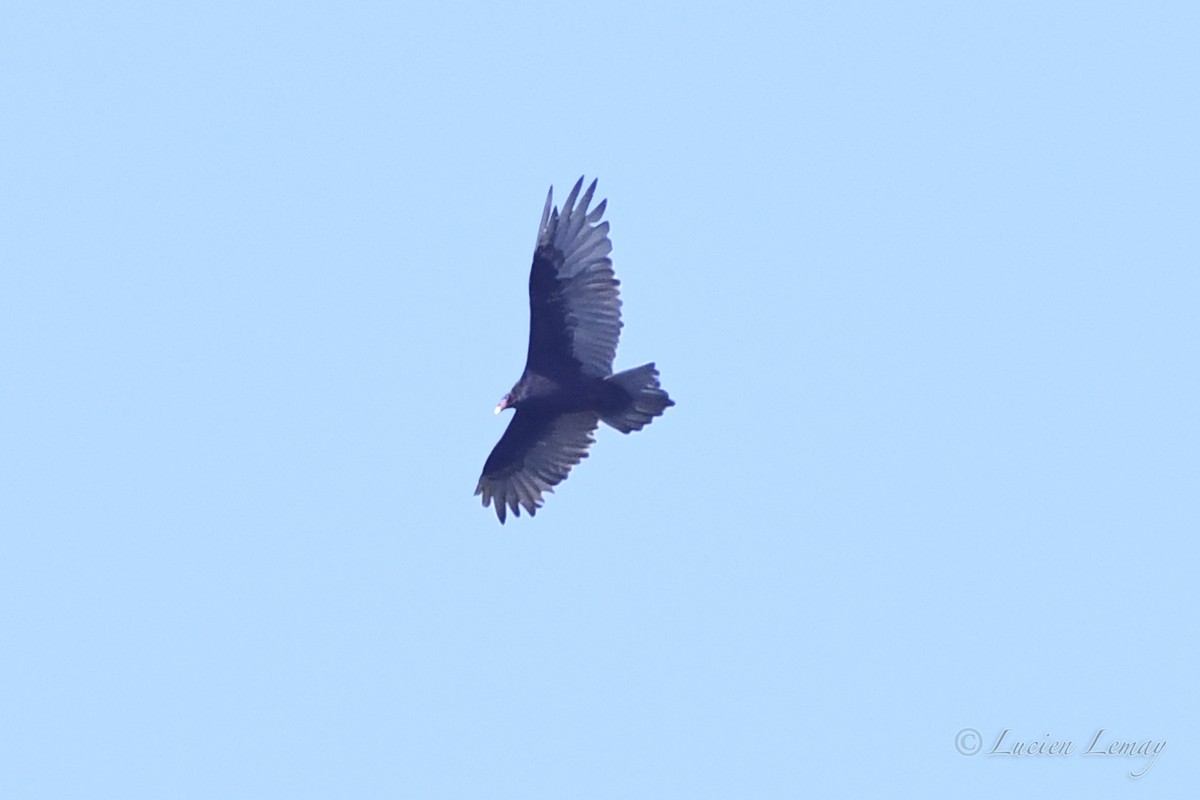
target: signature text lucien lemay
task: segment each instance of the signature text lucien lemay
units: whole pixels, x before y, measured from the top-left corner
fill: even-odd
[[[1148,759],[1140,769],[1136,768],[1129,773],[1131,778],[1141,778],[1153,766],[1166,745],[1166,741],[1145,740],[1141,741],[1126,741],[1107,736],[1107,729],[1099,729],[1081,756],[1104,757],[1130,757]],[[1078,751],[1072,740],[1053,739],[1048,733],[1039,740],[1022,740],[1011,735],[1011,729],[1004,729],[986,755],[1023,757],[1032,756],[1070,756]]]

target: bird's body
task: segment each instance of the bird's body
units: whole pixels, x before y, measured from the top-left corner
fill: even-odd
[[[616,385],[604,379],[584,376],[577,380],[561,384],[547,377],[533,373],[528,375],[524,385],[512,393],[522,398],[508,403],[506,407],[549,415],[587,411],[615,413],[629,403],[629,396]]]
[[[532,516],[542,504],[542,494],[565,479],[571,468],[585,456],[600,420],[625,433],[640,429],[674,403],[658,383],[658,374],[653,363],[617,374],[611,372],[621,325],[618,285],[609,258],[608,222],[600,222],[607,201],[588,211],[596,184],[595,180],[580,199],[582,177],[569,195],[561,213],[552,204],[552,189],[546,200],[529,280],[531,316],[530,339],[525,371],[496,409],[515,408],[514,418],[488,458],[476,490],[486,506],[493,502],[501,524],[510,508],[518,517],[522,506]]]

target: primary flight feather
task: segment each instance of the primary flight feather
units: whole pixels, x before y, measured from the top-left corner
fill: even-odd
[[[532,517],[543,503],[542,494],[553,490],[586,455],[600,420],[626,434],[641,429],[674,403],[660,386],[654,362],[613,375],[612,368],[621,327],[619,284],[612,269],[609,224],[601,221],[607,200],[589,210],[597,181],[580,196],[582,176],[568,195],[561,212],[552,203],[552,186],[542,214],[529,281],[530,309],[530,337],[525,370],[510,392],[502,398],[495,412],[515,408],[514,417],[486,461],[475,494],[482,495],[483,506],[493,505],[502,525],[509,509],[519,517],[522,506]]]

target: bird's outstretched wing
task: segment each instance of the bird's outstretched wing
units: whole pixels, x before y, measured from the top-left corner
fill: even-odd
[[[504,524],[509,508],[519,517],[522,505],[531,517],[542,504],[542,495],[564,480],[575,465],[585,458],[599,420],[594,412],[581,412],[548,417],[518,408],[507,429],[487,459],[475,493],[482,496],[482,502],[485,507],[494,502],[499,521]]]
[[[541,220],[529,282],[531,316],[530,337],[526,370],[557,379],[569,379],[580,374],[600,378],[610,376],[621,327],[619,285],[608,256],[612,248],[608,235],[609,223],[600,221],[606,206],[606,199],[589,211],[596,181],[579,197],[583,181],[581,177],[568,196],[561,213],[552,204],[553,188],[548,195]]]

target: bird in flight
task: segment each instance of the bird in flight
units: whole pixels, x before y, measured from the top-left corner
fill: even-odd
[[[485,462],[475,493],[486,507],[492,503],[502,525],[509,509],[519,518],[522,506],[532,517],[543,503],[542,494],[553,490],[586,455],[600,420],[625,434],[641,429],[675,403],[661,387],[654,362],[614,374],[612,368],[621,327],[619,289],[610,258],[609,222],[601,222],[607,200],[589,210],[597,181],[580,196],[582,176],[569,194],[561,211],[552,205],[553,187],[549,191],[541,218],[529,280],[530,332],[526,366],[520,378],[500,401],[495,414],[509,407],[516,410],[511,422]]]

